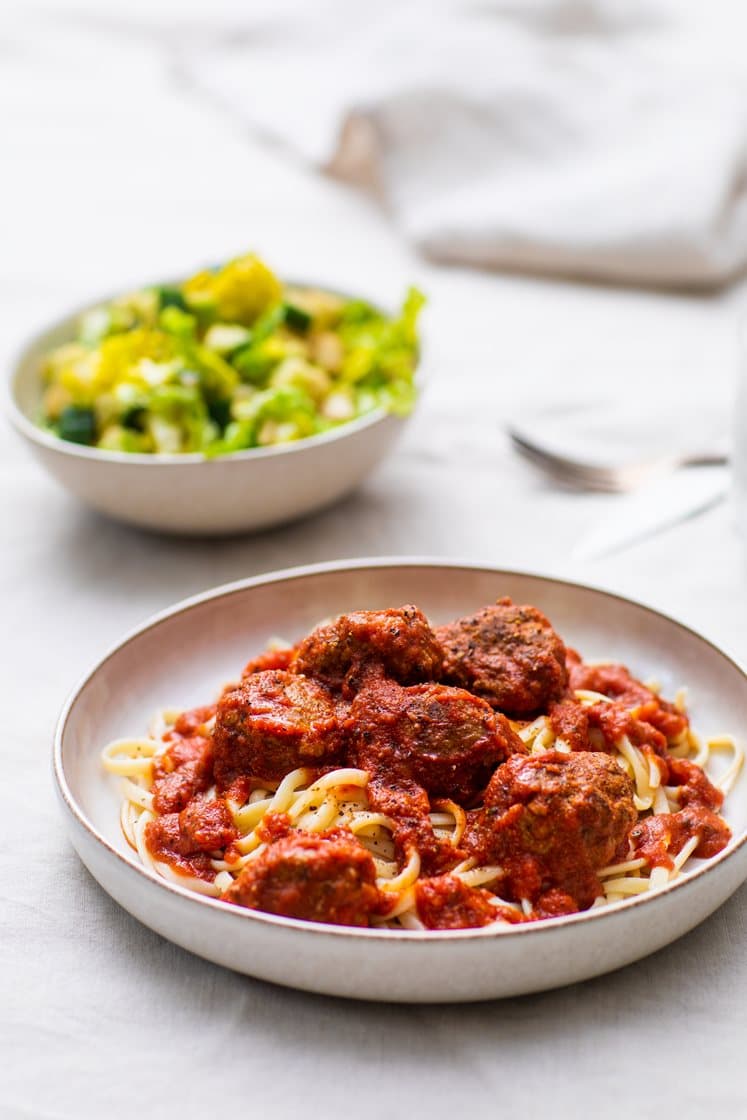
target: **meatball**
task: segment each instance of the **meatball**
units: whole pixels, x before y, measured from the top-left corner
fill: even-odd
[[[486,702],[464,690],[434,683],[403,687],[392,681],[381,679],[367,685],[357,695],[350,708],[351,753],[356,765],[386,780],[391,777],[412,779],[433,796],[451,798],[461,803],[470,803],[486,785],[497,765],[512,754],[525,752],[524,745],[501,714],[494,712]]]
[[[344,756],[344,741],[334,702],[328,691],[319,683],[298,675],[279,670],[255,673],[245,678],[239,685],[223,694],[219,703],[214,731],[214,772],[218,790],[224,790],[238,778],[249,776],[270,780],[280,780],[291,771],[302,766],[319,767],[337,764]]]
[[[145,829],[145,840],[148,850],[155,859],[167,863],[177,871],[210,881],[214,880],[215,876],[210,853],[224,849],[237,839],[239,835],[225,802],[221,800],[208,801],[197,797],[180,812],[172,812],[161,815],[148,822]]]
[[[371,855],[351,833],[342,828],[319,833],[296,831],[274,842],[247,864],[223,896],[225,900],[249,908],[304,920],[352,926],[368,926],[371,916],[385,912],[386,904],[376,885],[376,869]]]
[[[598,751],[569,754],[552,751],[528,757],[513,756],[496,771],[487,789],[483,809],[469,829],[464,845],[479,862],[501,865],[505,877],[501,891],[516,900],[526,898],[533,901],[554,887],[575,899],[581,909],[588,907],[601,890],[596,872],[621,853],[637,816],[633,801],[634,785],[612,757]]]
[[[534,716],[564,694],[568,680],[565,646],[545,616],[532,606],[517,606],[505,598],[468,616],[438,628],[436,635],[444,650],[444,679],[452,684],[467,688],[510,716],[520,718]]]
[[[179,814],[180,830],[185,841],[193,850],[209,852],[223,850],[239,837],[239,833],[235,826],[230,812],[225,802],[221,799],[203,800],[196,798],[187,805]]]
[[[292,665],[292,670],[322,681],[329,686],[350,696],[360,688],[360,677],[365,668],[372,665],[378,666],[387,675],[404,684],[440,679],[443,652],[423,613],[414,606],[407,606],[377,611],[362,611],[343,615],[331,623],[318,628],[299,644]]]

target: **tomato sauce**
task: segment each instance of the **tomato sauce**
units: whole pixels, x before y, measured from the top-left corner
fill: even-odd
[[[436,836],[430,818],[430,802],[424,791],[414,783],[406,780],[388,781],[374,777],[368,784],[368,796],[371,807],[392,818],[394,824],[393,835],[400,863],[405,864],[412,849],[416,849],[420,856],[422,873],[426,875],[436,875],[452,868],[465,858],[466,853],[446,839]]]
[[[667,772],[667,785],[676,786],[679,803],[682,807],[690,806],[716,810],[720,809],[724,800],[724,794],[709,779],[703,770],[693,762],[683,759],[670,758],[666,760]]]
[[[672,704],[661,697],[631,675],[627,668],[619,664],[585,665],[576,653],[569,655],[570,689],[594,691],[611,698],[611,703],[599,702],[588,709],[590,724],[601,731],[608,746],[612,748],[622,735],[626,735],[635,746],[650,745],[661,754],[666,748],[668,742],[682,735],[689,726],[688,718]]]
[[[523,918],[519,912],[508,906],[497,907],[490,902],[488,893],[484,889],[467,886],[457,876],[446,874],[437,877],[420,879],[415,886],[416,908],[420,919],[428,929],[456,929],[482,927],[501,918],[512,923],[522,922]]]
[[[213,780],[213,749],[211,740],[201,736],[175,739],[163,754],[154,762],[153,805],[157,813],[178,812],[187,806],[193,797],[208,790]]]
[[[184,810],[160,816],[146,825],[145,834],[146,845],[153,858],[167,863],[180,872],[211,882],[216,876],[212,865],[212,853],[222,854],[222,850],[238,839],[239,834],[233,823],[230,813],[222,800],[208,801],[193,799]]]
[[[709,858],[723,850],[731,837],[731,831],[723,819],[707,808],[691,806],[675,813],[653,815],[641,821],[631,830],[630,837],[632,847],[636,855],[645,859],[651,867],[662,866],[670,870],[674,867],[674,858],[694,836],[700,836],[699,842],[693,853],[696,857]]]
[[[532,920],[537,920],[567,915],[577,912],[578,908],[576,901],[571,895],[554,887],[540,896],[534,906],[532,914]]]
[[[271,670],[285,670],[289,668],[295,652],[295,648],[274,649],[268,650],[251,659],[242,670],[242,678],[260,672]]]
[[[180,713],[176,720],[172,731],[166,733],[164,738],[177,737],[188,737],[195,734],[216,715],[217,704],[203,706]]]
[[[585,707],[574,699],[566,698],[551,705],[549,711],[551,727],[555,735],[564,740],[573,751],[593,750],[589,735],[590,726],[588,713]]]

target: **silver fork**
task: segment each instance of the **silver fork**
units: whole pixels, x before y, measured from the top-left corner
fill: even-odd
[[[724,452],[718,450],[694,453],[670,454],[619,465],[604,464],[587,461],[556,453],[514,428],[509,427],[508,432],[514,446],[522,456],[557,481],[569,487],[611,493],[624,493],[635,489],[647,480],[672,472],[682,467],[699,466],[719,466],[729,463],[729,456]]]

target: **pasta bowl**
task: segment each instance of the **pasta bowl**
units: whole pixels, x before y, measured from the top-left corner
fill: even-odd
[[[342,927],[307,922],[231,906],[157,877],[142,865],[121,834],[117,786],[102,769],[101,750],[109,740],[142,733],[154,711],[168,706],[187,708],[211,700],[247,659],[264,648],[273,635],[299,636],[328,616],[355,609],[415,602],[437,624],[504,595],[542,609],[567,641],[592,660],[621,660],[645,679],[657,677],[667,695],[688,686],[693,727],[710,735],[730,732],[742,743],[747,722],[747,677],[738,664],[697,633],[650,608],[600,590],[534,575],[440,561],[363,560],[280,572],[232,584],[185,601],[151,619],[108,652],[73,692],[61,715],[55,735],[54,764],[56,783],[70,837],[84,863],[107,892],[140,921],[185,949],[240,972],[301,989],[352,998],[424,1002],[479,1000],[516,995],[565,985],[621,967],[673,941],[712,913],[747,876],[747,780],[741,772],[723,808],[733,836],[726,849],[707,861],[690,860],[683,876],[659,890],[584,912],[516,926],[434,931]]]
[[[404,428],[407,418],[378,408],[323,433],[291,442],[209,458],[199,454],[146,454],[105,450],[64,440],[40,427],[37,421],[42,396],[41,359],[48,352],[72,339],[79,316],[106,301],[101,300],[71,313],[34,336],[21,351],[12,368],[6,392],[6,409],[11,423],[45,470],[59,483],[88,506],[112,518],[150,531],[195,536],[218,536],[266,529],[321,510],[355,489],[387,454]]]

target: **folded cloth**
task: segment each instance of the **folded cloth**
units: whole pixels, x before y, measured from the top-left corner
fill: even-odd
[[[674,9],[622,0],[519,0],[478,4],[407,0],[390,6],[342,0],[320,0],[289,15],[288,9],[239,35],[190,47],[182,55],[183,73],[256,129],[279,140],[316,165],[379,193],[408,239],[427,256],[440,261],[665,286],[715,287],[739,274],[747,264],[747,85],[738,69],[718,65],[712,51],[686,39]]]

